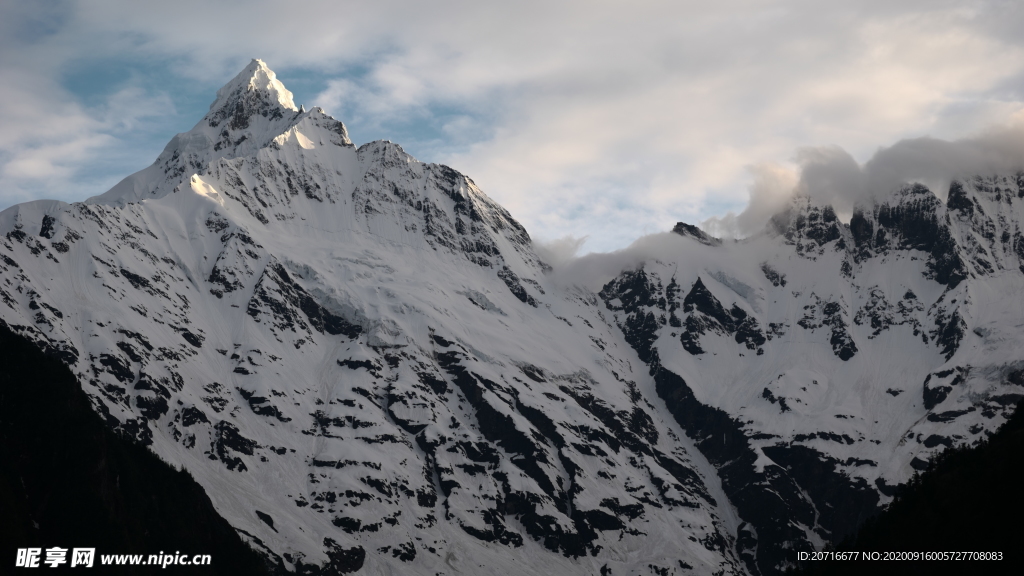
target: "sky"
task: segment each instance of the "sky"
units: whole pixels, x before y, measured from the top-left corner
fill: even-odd
[[[178,0],[168,3],[3,0],[0,9],[0,208],[43,197],[75,202],[107,190],[121,178],[152,163],[173,134],[188,130],[204,115],[217,90],[253,58],[262,58],[307,109],[317,105],[345,123],[355,144],[391,139],[421,161],[445,163],[464,173],[523,223],[534,238],[591,253],[622,249],[644,234],[669,230],[676,221],[695,223],[725,237],[749,235],[796,189],[849,206],[864,191],[915,179],[940,186],[963,170],[1024,168],[1024,3],[1007,1],[869,1],[855,2],[729,0],[508,2],[387,0],[350,2],[311,0],[301,3]]]

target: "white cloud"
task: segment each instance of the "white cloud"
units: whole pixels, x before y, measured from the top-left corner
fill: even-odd
[[[883,197],[903,185],[915,182],[925,184],[939,197],[944,199],[953,180],[980,176],[1013,174],[1024,170],[1024,108],[1010,117],[1009,124],[986,130],[974,136],[950,141],[928,137],[901,140],[889,147],[881,148],[864,164],[860,164],[845,150],[837,146],[809,147],[798,150],[795,158],[799,171],[775,165],[758,165],[753,168],[754,181],[749,190],[749,202],[743,211],[705,220],[701,226],[711,234],[723,237],[744,237],[760,231],[774,214],[780,211],[794,194],[809,196],[815,203],[833,205],[840,218],[849,217],[858,203]]]
[[[792,151],[805,146],[837,145],[848,151],[855,164],[867,161],[878,144],[927,134],[948,139],[974,132],[1024,107],[1024,16],[1016,3],[935,1],[827,3],[806,1],[634,2],[523,2],[499,4],[472,2],[308,2],[298,11],[270,1],[154,4],[99,1],[69,3],[60,30],[33,43],[35,65],[7,63],[52,79],[59,68],[87,53],[97,59],[125,52],[173,63],[171,71],[186,80],[216,85],[255,56],[265,59],[286,81],[289,68],[317,71],[330,81],[315,102],[372,138],[389,137],[384,127],[403,118],[446,115],[425,159],[445,162],[466,173],[540,237],[588,236],[587,249],[606,250],[625,245],[644,231],[666,230],[678,218],[696,222],[731,209],[747,221],[773,204],[756,193],[751,212],[742,213],[751,185],[773,189],[767,181],[793,169]],[[104,126],[93,127],[73,113],[66,132],[87,148],[89,135],[104,134],[110,120],[87,115]],[[0,141],[25,139],[4,125]],[[68,169],[85,160],[71,152]],[[23,45],[5,51],[21,55],[29,50]]]
[[[791,168],[775,164],[761,163],[747,168],[754,178],[750,187],[748,205],[739,215],[730,212],[723,216],[713,217],[701,223],[702,227],[713,236],[731,238],[746,236],[761,229],[771,216],[781,211],[792,196],[799,181],[799,174]]]
[[[534,246],[539,256],[548,264],[553,267],[558,267],[576,257],[581,248],[586,241],[586,237],[579,238],[570,235],[549,241],[534,239]]]
[[[18,105],[5,105],[0,111],[0,199],[4,206],[41,197],[68,200],[82,199],[85,193],[102,191],[127,174],[92,175],[83,180],[81,175],[105,163],[115,163],[119,157],[129,156],[142,167],[153,161],[136,155],[117,137],[137,128],[149,118],[173,113],[173,106],[166,95],[149,95],[134,87],[128,87],[109,95],[101,105],[89,110],[76,102],[58,85],[38,76],[19,75],[17,70],[7,70],[5,83],[0,84],[0,101]]]

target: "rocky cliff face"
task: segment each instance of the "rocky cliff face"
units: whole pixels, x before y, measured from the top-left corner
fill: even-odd
[[[333,572],[392,569],[408,575],[479,570],[511,574],[776,573],[793,561],[792,554],[842,536],[879,507],[928,453],[953,443],[974,441],[999,425],[1024,384],[1016,351],[1022,314],[1021,186],[1015,176],[956,183],[945,206],[924,188],[906,188],[879,205],[860,207],[848,226],[831,210],[798,198],[758,239],[724,243],[682,223],[662,238],[663,252],[603,280],[599,289],[562,285],[536,254],[527,231],[468,178],[449,167],[418,162],[390,141],[353,146],[343,125],[318,109],[303,111],[263,63],[256,61],[227,85],[193,131],[176,136],[153,165],[84,203],[31,202],[0,213],[0,320],[68,363],[108,423],[197,477],[221,515],[283,568]]]

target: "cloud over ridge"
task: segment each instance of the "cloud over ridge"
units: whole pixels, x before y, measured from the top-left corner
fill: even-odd
[[[798,149],[794,157],[795,169],[771,163],[759,164],[749,167],[754,180],[749,189],[749,202],[743,211],[710,218],[700,223],[704,229],[715,236],[731,238],[748,236],[759,232],[772,216],[781,211],[794,195],[808,196],[814,203],[833,206],[839,215],[848,217],[859,202],[883,198],[906,183],[922,183],[944,201],[951,181],[978,176],[1014,174],[1024,169],[1024,114],[1018,113],[1008,124],[989,128],[975,136],[953,140],[925,137],[903,139],[888,147],[880,148],[863,164],[859,164],[850,153],[838,146],[805,147]]]

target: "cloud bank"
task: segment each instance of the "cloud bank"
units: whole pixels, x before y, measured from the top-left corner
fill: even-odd
[[[760,164],[749,168],[754,180],[749,189],[749,203],[743,211],[705,220],[700,224],[706,231],[720,237],[732,238],[749,236],[760,231],[772,216],[782,210],[795,193],[808,196],[816,203],[832,205],[840,216],[849,216],[858,202],[882,198],[907,183],[923,183],[944,200],[952,180],[981,176],[1013,174],[1024,170],[1024,114],[1019,114],[1007,125],[990,128],[977,136],[949,141],[930,137],[904,139],[889,147],[878,149],[865,164],[859,164],[849,152],[837,146],[807,147],[798,150],[794,159],[797,169],[771,164]]]

